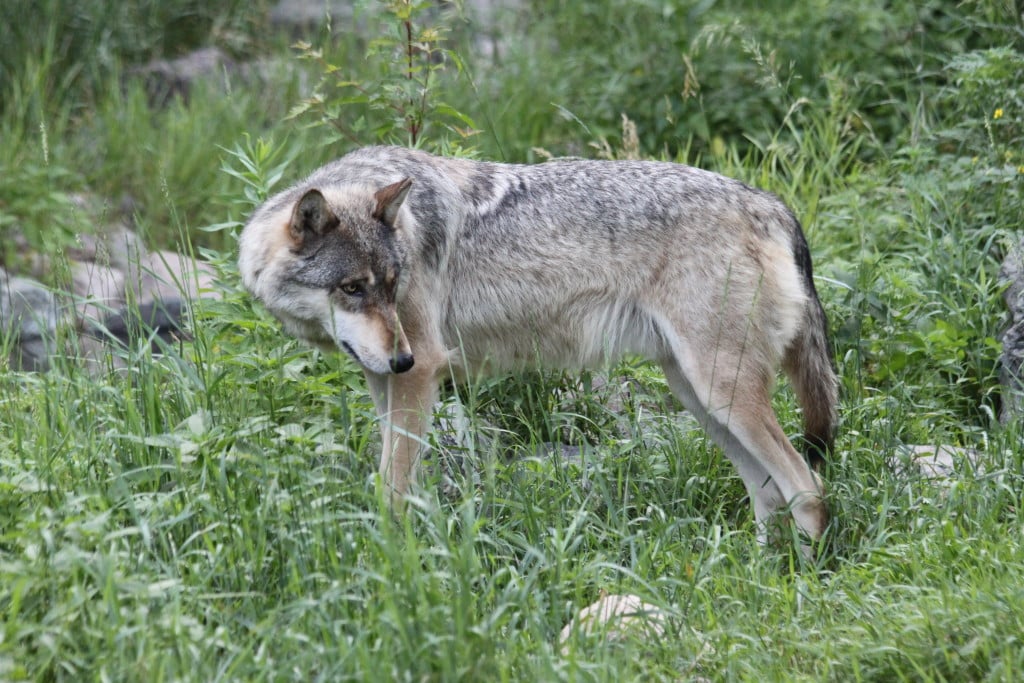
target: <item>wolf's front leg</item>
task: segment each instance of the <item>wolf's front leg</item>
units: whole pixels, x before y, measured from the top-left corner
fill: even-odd
[[[433,373],[426,368],[414,369],[402,374],[379,375],[366,370],[365,374],[381,425],[383,446],[379,470],[382,483],[386,486],[392,509],[400,510],[411,485],[415,482],[419,461],[426,449],[425,437],[430,425],[430,414],[438,395],[438,385]]]

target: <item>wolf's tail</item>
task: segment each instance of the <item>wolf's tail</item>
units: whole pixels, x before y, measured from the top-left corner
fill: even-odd
[[[827,320],[813,281],[810,253],[801,229],[797,222],[793,238],[794,256],[802,274],[807,295],[804,317],[800,330],[787,348],[783,360],[783,368],[790,380],[803,411],[804,423],[804,454],[812,468],[819,469],[833,448],[838,418],[838,379],[829,341]]]

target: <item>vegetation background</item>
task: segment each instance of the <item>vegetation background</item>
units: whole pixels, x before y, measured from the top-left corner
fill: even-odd
[[[1024,675],[1024,449],[1020,422],[1000,425],[996,366],[1003,315],[998,267],[1024,216],[1024,8],[1013,0],[794,2],[735,0],[524,0],[474,23],[457,3],[359,2],[353,15],[291,32],[272,24],[269,2],[8,0],[0,5],[0,238],[3,265],[14,271],[26,248],[59,260],[79,234],[95,229],[69,199],[75,191],[136,201],[138,227],[150,244],[197,251],[220,267],[219,300],[195,302],[195,340],[155,357],[146,343],[126,350],[128,370],[94,373],[71,358],[46,375],[0,370],[0,680],[760,680],[1020,680]],[[843,379],[843,429],[827,477],[835,522],[812,564],[786,549],[758,549],[740,480],[669,400],[661,376],[630,360],[604,375],[538,375],[466,388],[446,408],[467,414],[469,428],[441,442],[434,471],[403,521],[393,522],[373,490],[376,427],[359,373],[346,358],[316,354],[291,340],[241,292],[233,265],[235,238],[248,213],[266,194],[357,145],[382,141],[498,160],[535,162],[551,155],[664,158],[700,165],[777,192],[803,217]],[[668,612],[670,626],[662,637],[557,639],[565,623],[602,592],[634,592]],[[240,64],[160,105],[136,68],[212,44]],[[976,449],[942,482],[924,476],[907,455],[908,445],[942,443]],[[800,420],[785,387],[776,402],[790,434]],[[567,444],[580,458],[550,457],[551,444]]]

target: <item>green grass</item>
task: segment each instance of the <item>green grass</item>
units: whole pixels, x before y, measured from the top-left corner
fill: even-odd
[[[154,113],[137,84],[120,85],[129,60],[232,35],[242,51],[288,53],[281,39],[242,30],[254,17],[238,7],[207,15],[185,0],[161,8],[192,20],[169,21],[146,3],[125,11],[118,32],[104,33],[90,17],[103,16],[110,5],[94,0],[69,22],[54,0],[45,40],[1,46],[0,229],[8,268],[19,263],[6,237],[17,229],[35,249],[56,255],[86,225],[69,208],[67,193],[89,189],[115,201],[122,192],[136,197],[140,228],[153,244],[195,243],[220,267],[222,300],[197,306],[194,340],[155,358],[145,346],[127,351],[127,369],[91,371],[70,359],[45,375],[0,370],[0,680],[592,681],[659,680],[1010,681],[1024,679],[1024,435],[1021,423],[999,425],[996,362],[1003,307],[996,269],[1024,214],[1024,91],[1018,79],[1022,45],[1002,3],[973,3],[975,21],[940,2],[915,9],[926,34],[903,33],[905,16],[873,2],[850,3],[837,20],[818,6],[771,11],[741,3],[642,3],[643,17],[617,22],[625,3],[535,3],[532,24],[496,61],[437,71],[431,103],[447,102],[487,130],[464,141],[437,120],[422,144],[495,158],[528,159],[535,144],[558,153],[597,154],[590,144],[605,137],[616,150],[623,110],[637,122],[642,154],[686,160],[772,190],[792,205],[805,223],[844,388],[841,433],[826,475],[834,521],[814,563],[785,546],[760,549],[742,484],[720,452],[679,412],[655,368],[627,359],[606,387],[560,375],[533,375],[460,389],[473,439],[442,449],[402,520],[387,513],[374,482],[380,438],[362,379],[347,358],[316,353],[283,336],[277,324],[242,292],[232,261],[239,224],[262,196],[350,147],[327,127],[285,117],[305,94],[296,72],[283,69],[260,91],[233,80],[229,96],[215,87]],[[574,638],[563,653],[558,632],[601,593],[636,592],[670,616],[664,637]],[[700,27],[723,22],[723,12],[737,12],[741,24],[690,55],[704,84],[703,106],[650,75],[692,48]],[[936,443],[974,447],[979,463],[961,463],[952,481],[927,480],[901,454],[903,445]],[[825,37],[832,23],[880,28],[829,62],[820,40],[795,40],[803,23]],[[402,132],[354,102],[336,112],[370,141]],[[785,44],[783,73],[800,74],[774,90],[756,85],[775,43]],[[798,435],[801,420],[785,387],[775,401],[787,433]],[[537,455],[553,439],[582,448],[581,461]],[[334,55],[356,55],[366,46],[336,26]],[[659,14],[670,10],[693,21],[675,39]],[[386,85],[407,76],[399,67],[355,76]],[[155,23],[171,28],[136,45],[126,37]],[[77,22],[92,28],[61,44],[59,28]],[[560,36],[560,52],[538,50]]]
[[[444,494],[433,477],[399,523],[383,510],[371,480],[377,437],[364,392],[350,387],[352,369],[340,358],[317,357],[277,338],[273,323],[263,321],[240,333],[224,326],[179,357],[136,357],[132,370],[94,380],[72,366],[46,375],[7,374],[0,395],[7,424],[1,458],[3,670],[6,679],[367,680],[674,680],[679,671],[715,678],[874,680],[1013,680],[1021,676],[1024,573],[1020,433],[994,434],[983,451],[982,471],[963,470],[952,485],[936,484],[899,465],[890,433],[912,410],[875,401],[846,407],[839,455],[830,468],[830,504],[837,519],[819,566],[804,566],[794,554],[758,549],[738,478],[700,433],[684,432],[657,414],[658,380],[644,377],[641,394],[626,410],[626,437],[606,432],[586,449],[586,468],[549,459],[507,459],[483,452],[473,462],[478,478]],[[669,610],[671,624],[663,640],[614,643],[583,639],[562,656],[556,634],[574,613],[602,591],[637,593]],[[507,437],[507,446],[530,450],[534,438]],[[783,418],[795,429],[796,414],[782,401]]]

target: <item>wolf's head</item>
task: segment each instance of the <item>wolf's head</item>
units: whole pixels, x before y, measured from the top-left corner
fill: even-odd
[[[396,305],[400,278],[406,259],[405,242],[401,237],[400,210],[413,182],[408,178],[376,190],[363,186],[308,188],[294,203],[271,200],[256,213],[241,235],[239,266],[245,286],[296,336],[321,347],[344,349],[369,371],[380,374],[406,372],[415,362],[399,320]]]

